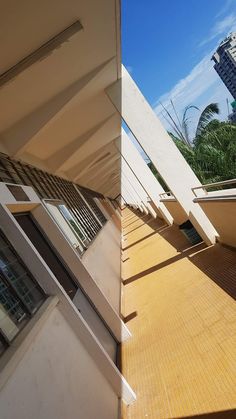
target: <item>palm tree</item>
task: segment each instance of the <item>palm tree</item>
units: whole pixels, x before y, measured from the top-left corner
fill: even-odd
[[[189,114],[191,110],[196,110],[201,111],[196,106],[192,105],[187,106],[183,113],[182,119],[179,118],[173,103],[171,102],[174,114],[174,118],[166,108],[162,105],[166,113],[165,117],[173,130],[169,133],[175,143],[195,173],[202,183],[215,182],[223,180],[236,178],[236,125],[226,122],[222,122],[214,117],[219,114],[219,109],[218,104],[214,103],[209,104],[200,114],[192,141],[189,135],[191,118]]]
[[[197,106],[193,105],[188,105],[184,110],[183,115],[181,121],[176,111],[173,101],[171,100],[171,104],[174,114],[174,118],[165,106],[161,104],[166,114],[162,114],[169,124],[173,130],[176,137],[191,147],[192,143],[189,132],[189,125],[191,121],[189,114],[190,111],[194,109],[200,112],[200,110]],[[196,131],[194,137],[195,138],[201,134],[205,130],[207,126],[214,117],[219,114],[219,107],[217,103],[212,103],[207,105],[201,113],[198,120],[197,125]]]

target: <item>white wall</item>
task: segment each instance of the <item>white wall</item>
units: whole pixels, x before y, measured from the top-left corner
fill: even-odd
[[[118,419],[118,399],[110,385],[106,380],[73,331],[58,308],[54,308],[43,327],[39,332],[17,366],[14,372],[0,392],[1,419],[77,419]]]
[[[73,302],[80,312],[84,319],[87,323],[103,347],[109,355],[116,364],[117,347],[117,343],[104,323],[101,318],[91,305],[83,292],[79,288],[76,293],[73,299]]]
[[[120,304],[121,281],[120,270],[120,232],[111,220],[109,220],[98,234],[93,242],[82,257],[83,264],[101,289],[111,304],[117,312],[119,312]]]
[[[60,303],[60,309],[67,320],[74,333],[83,344],[92,358],[94,359],[98,368],[111,385],[118,397],[122,398],[125,403],[129,404],[136,400],[136,395],[126,381],[112,361],[75,306],[69,298],[65,291],[59,283],[35,248],[32,245],[30,241],[17,222],[6,206],[0,204],[0,227],[32,274],[47,295],[59,297]],[[4,365],[11,367],[12,363],[4,363]],[[8,355],[11,348],[6,353]],[[4,375],[0,374],[0,379]]]
[[[64,236],[44,207],[41,205],[36,208],[34,208],[32,213],[35,218],[41,227],[46,233],[49,239],[72,272],[80,285],[93,303],[96,308],[109,327],[116,339],[120,342],[130,337],[130,333],[126,325],[122,321],[110,302],[102,288],[94,279],[86,268],[75,250]],[[102,233],[102,237],[104,237],[102,231],[98,234]],[[106,238],[110,242],[110,238]],[[79,298],[77,294],[76,299]],[[75,298],[74,301],[76,303]]]

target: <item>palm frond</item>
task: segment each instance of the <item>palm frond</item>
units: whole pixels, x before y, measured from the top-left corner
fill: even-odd
[[[188,123],[189,121],[189,117],[187,117],[188,114],[190,109],[200,110],[199,109],[199,108],[193,105],[188,105],[184,110],[183,116],[182,119],[182,125],[181,123],[183,133],[187,143],[191,146],[191,142],[189,134],[189,127]]]
[[[199,120],[197,126],[196,133],[196,137],[198,137],[206,127],[210,121],[211,121],[214,116],[219,114],[219,107],[217,103],[212,103],[208,105],[207,105],[200,115]]]
[[[185,141],[185,139],[181,130],[178,126],[178,125],[174,119],[171,114],[165,106],[160,102],[160,103],[162,107],[165,111],[169,118],[169,119],[167,118],[163,115],[167,121],[174,130],[175,132],[179,137],[182,141]]]

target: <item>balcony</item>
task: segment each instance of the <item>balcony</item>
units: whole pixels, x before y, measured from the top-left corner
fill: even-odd
[[[236,251],[218,244],[207,247],[203,242],[192,247],[176,225],[169,226],[162,220],[152,218],[126,207],[123,211],[123,252],[122,259],[123,297],[122,312],[133,338],[122,345],[122,371],[137,395],[137,400],[134,404],[124,408],[123,419],[196,417],[201,414],[205,417],[234,417],[236,376],[236,361],[234,348],[236,343],[236,308],[235,304],[236,292]],[[221,416],[214,416],[213,412],[223,412]]]
[[[214,226],[219,235],[218,239],[220,242],[233,247],[236,247],[236,216],[235,218],[236,210],[236,188],[234,187],[236,184],[236,178],[231,180],[203,185],[201,187],[193,188],[193,191],[196,197],[194,202],[199,204],[208,217],[211,222]]]

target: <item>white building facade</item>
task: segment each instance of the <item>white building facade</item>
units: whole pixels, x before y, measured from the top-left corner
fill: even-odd
[[[1,419],[50,419],[78,418],[89,419],[116,419],[120,417],[121,403],[134,404],[137,396],[123,375],[119,356],[121,343],[133,338],[121,314],[122,285],[120,268],[121,256],[121,221],[122,207],[129,206],[150,217],[163,219],[169,225],[181,223],[175,220],[176,211],[182,214],[181,222],[189,220],[207,245],[215,244],[217,228],[196,198],[193,189],[203,187],[178,150],[121,62],[120,31],[120,1],[68,0],[44,2],[14,1],[3,6],[1,16],[1,34],[0,119],[0,351],[0,403]],[[161,196],[166,192],[154,176],[122,127],[122,120],[127,125],[168,186],[174,206],[169,206]]]

